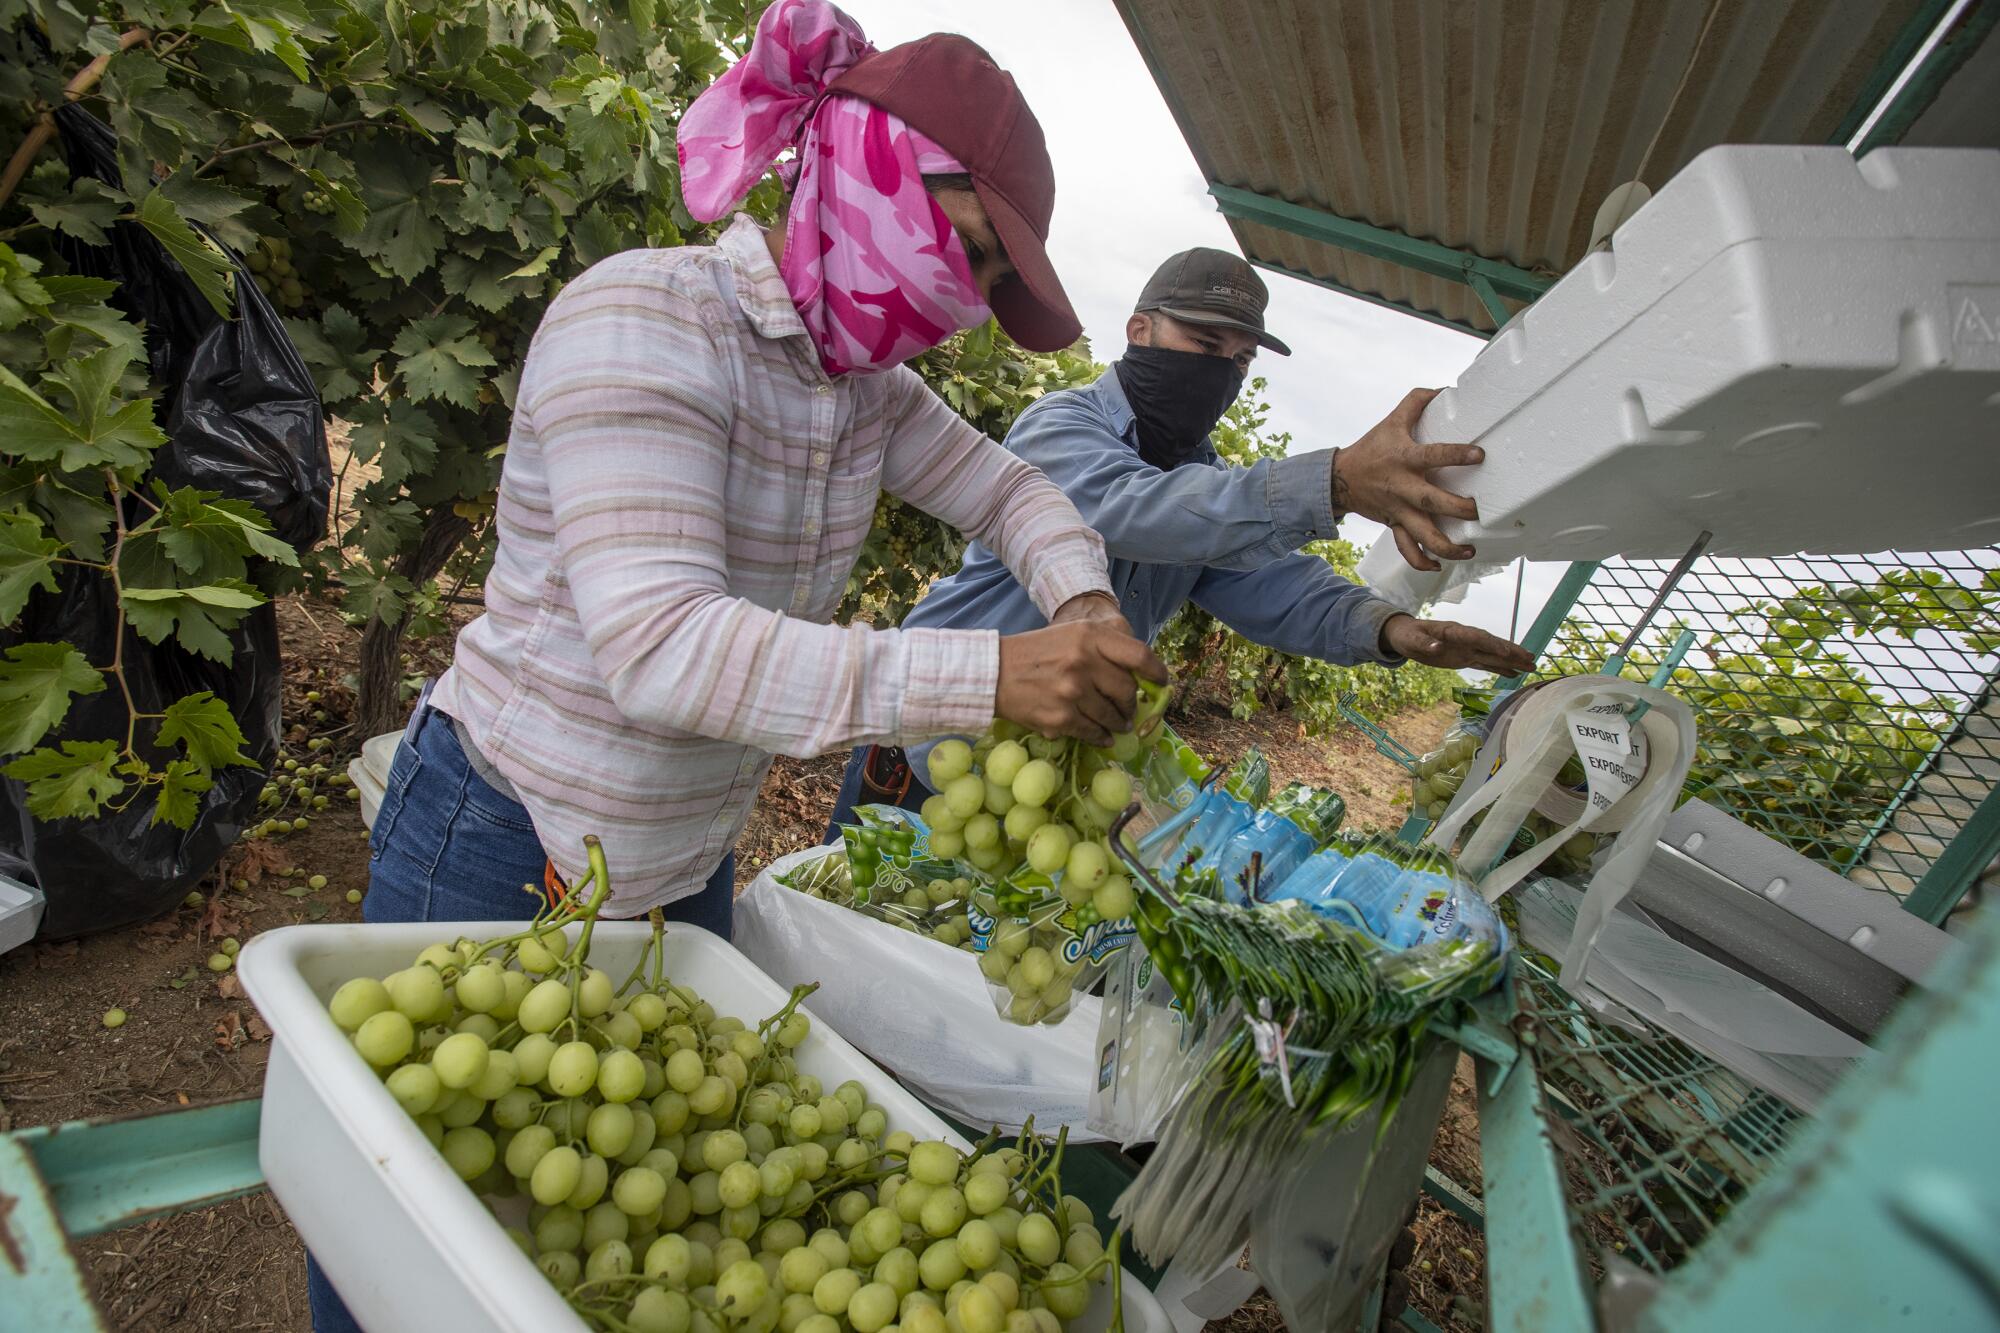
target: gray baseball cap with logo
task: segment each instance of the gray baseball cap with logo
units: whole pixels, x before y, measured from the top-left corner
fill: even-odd
[[[1269,298],[1268,289],[1249,263],[1237,255],[1210,248],[1195,248],[1174,255],[1159,267],[1143,289],[1134,313],[1158,312],[1185,323],[1233,328],[1254,335],[1259,345],[1280,355],[1290,355],[1290,348],[1264,329],[1264,314]]]

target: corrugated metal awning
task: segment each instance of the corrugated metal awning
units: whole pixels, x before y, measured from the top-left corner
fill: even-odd
[[[1497,328],[1492,308],[1514,309],[1583,256],[1597,211],[1614,187],[1637,178],[1656,188],[1702,150],[1719,143],[1843,143],[1950,6],[1945,0],[1115,0],[1245,252],[1255,263],[1478,333]],[[1998,43],[1962,69],[1908,140],[2000,143],[2000,85],[1974,82]]]

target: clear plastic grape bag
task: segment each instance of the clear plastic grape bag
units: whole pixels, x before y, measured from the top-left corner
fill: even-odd
[[[777,882],[788,889],[843,906],[852,906],[854,902],[853,884],[845,850],[833,849],[822,855],[801,861],[785,872],[774,876]]]
[[[855,809],[856,824],[841,826],[842,843],[848,866],[853,902],[860,903],[899,898],[911,882],[908,872],[912,863],[929,857],[931,834],[924,822],[911,812],[893,806],[871,805]]]
[[[1089,934],[1074,930],[1074,910],[1055,890],[1008,883],[974,890],[970,915],[973,944],[994,1010],[1001,1018],[1026,1028],[1039,1023],[1060,1023],[1070,1016],[1070,1002],[1078,991],[1086,991],[1098,972],[1085,946]]]

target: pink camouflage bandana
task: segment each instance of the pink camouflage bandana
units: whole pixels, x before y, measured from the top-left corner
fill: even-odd
[[[738,203],[787,146],[799,151],[781,170],[793,189],[780,273],[829,375],[888,370],[989,317],[957,232],[922,182],[925,174],[962,173],[962,164],[898,117],[858,98],[824,95],[827,84],[874,50],[853,20],[825,0],[780,0],[764,13],[749,53],[695,100],[681,119],[677,140],[684,198],[695,219],[712,222]]]

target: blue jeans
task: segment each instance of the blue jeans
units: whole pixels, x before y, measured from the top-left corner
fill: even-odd
[[[867,790],[865,779],[867,759],[872,747],[864,745],[853,749],[823,842],[831,843],[839,839],[841,826],[855,823],[854,809],[858,806],[872,804],[894,804],[915,812],[934,793],[912,772],[907,789],[899,800],[890,801],[884,794]]]
[[[467,758],[446,716],[421,705],[397,748],[384,797],[371,832],[370,880],[362,916],[370,923],[426,921],[526,920],[538,905],[523,889],[524,885],[542,886],[546,857],[526,809],[482,779]],[[666,918],[696,925],[728,939],[733,915],[734,853],[725,856],[702,890],[663,908]],[[308,1286],[314,1333],[348,1333],[359,1328],[324,1274],[308,1255]]]

